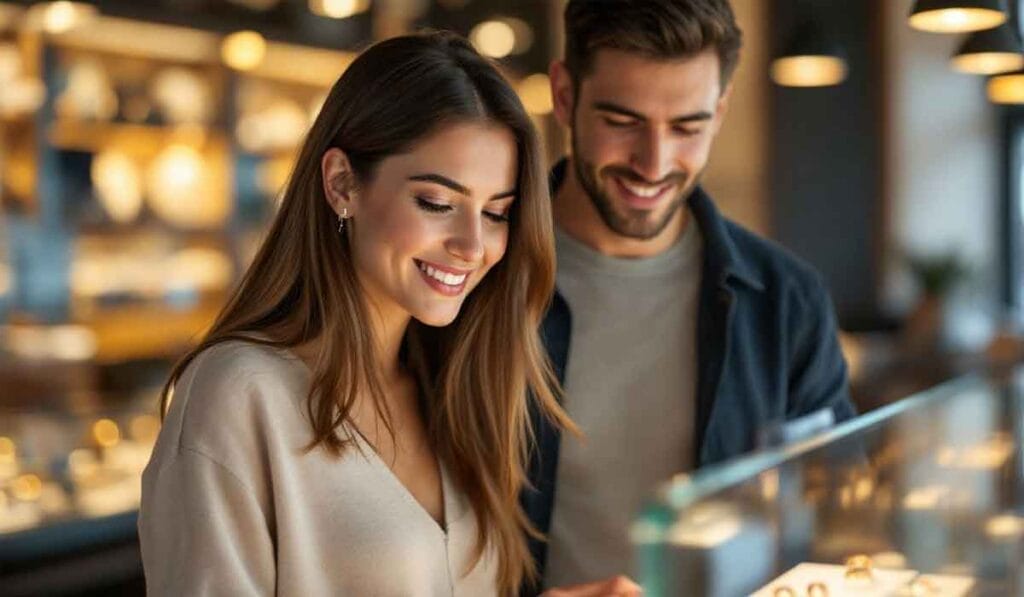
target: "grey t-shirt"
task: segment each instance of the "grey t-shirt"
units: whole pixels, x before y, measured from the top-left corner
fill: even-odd
[[[565,407],[585,436],[582,440],[565,433],[562,437],[544,584],[550,587],[593,581],[618,574],[635,575],[628,533],[633,518],[656,484],[693,467],[696,378],[696,324],[703,246],[699,228],[691,219],[681,239],[668,250],[652,258],[626,259],[604,256],[556,229],[558,265],[557,285],[572,311],[572,328],[565,383]]]

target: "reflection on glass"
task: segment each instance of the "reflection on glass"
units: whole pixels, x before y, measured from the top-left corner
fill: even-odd
[[[664,487],[633,529],[637,569],[647,595],[769,595],[786,586],[804,596],[812,583],[821,583],[829,594],[850,594],[856,587],[866,595],[909,595],[933,586],[942,595],[1024,595],[1019,571],[1024,569],[1024,470],[1021,466],[1024,387],[968,377],[844,424],[818,440],[758,453],[681,478]],[[722,571],[720,561],[724,554],[745,566]]]

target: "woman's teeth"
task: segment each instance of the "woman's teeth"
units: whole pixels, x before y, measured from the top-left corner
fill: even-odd
[[[457,286],[463,283],[467,277],[465,273],[459,275],[443,272],[423,263],[419,263],[419,268],[429,276],[442,283],[451,286]]]

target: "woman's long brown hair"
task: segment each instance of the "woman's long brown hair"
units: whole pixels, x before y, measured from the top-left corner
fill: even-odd
[[[412,320],[403,342],[403,357],[424,398],[427,425],[436,450],[479,519],[476,558],[492,545],[499,561],[499,590],[513,594],[525,579],[535,579],[537,573],[524,538],[538,535],[519,505],[518,494],[527,481],[525,467],[533,431],[529,424],[528,399],[557,424],[574,429],[555,399],[557,385],[537,333],[554,284],[554,252],[548,190],[537,134],[515,93],[493,65],[477,54],[465,40],[452,34],[434,33],[389,39],[362,52],[332,88],[304,143],[269,233],[239,285],[207,334],[174,368],[163,393],[162,408],[166,412],[174,384],[199,353],[227,340],[245,340],[289,349],[315,340],[318,347],[307,406],[314,437],[310,448],[323,448],[337,455],[350,447],[346,434],[337,433],[364,388],[389,433],[393,433],[363,294],[357,280],[347,236],[338,234],[337,220],[324,195],[320,159],[329,148],[340,147],[349,158],[358,184],[369,184],[381,159],[407,150],[417,141],[449,124],[471,121],[500,123],[513,133],[518,148],[518,196],[511,209],[507,252],[466,300],[453,324],[435,329]]]

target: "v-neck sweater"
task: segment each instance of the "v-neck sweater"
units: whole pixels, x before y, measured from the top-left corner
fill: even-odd
[[[178,382],[150,462],[143,475],[139,530],[147,589],[149,595],[458,596],[496,595],[497,560],[492,548],[470,569],[478,524],[465,496],[456,490],[443,466],[441,472],[446,525],[438,524],[357,432],[341,429],[357,443],[336,457],[321,449],[305,450],[313,437],[305,403],[310,387],[310,370],[289,351],[233,340],[204,351],[188,366]]]

